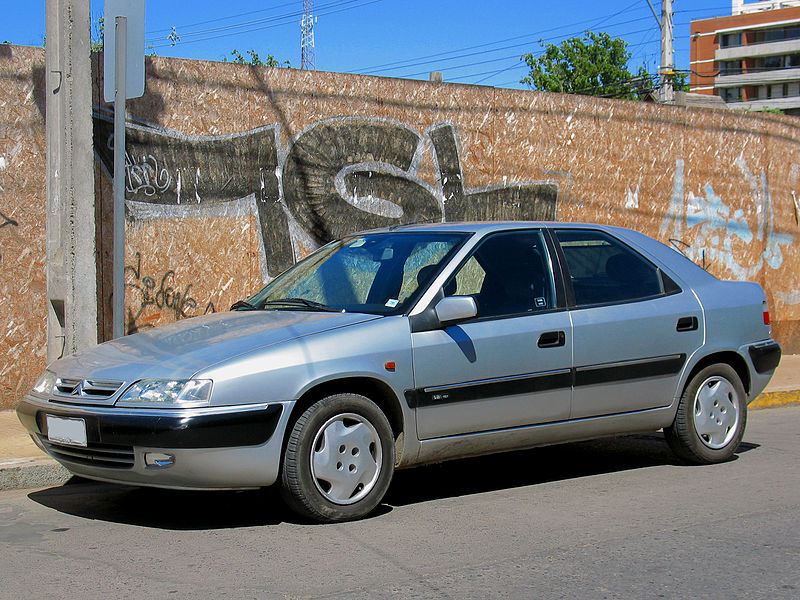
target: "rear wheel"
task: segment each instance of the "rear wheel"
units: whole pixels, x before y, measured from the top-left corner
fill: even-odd
[[[324,398],[311,406],[298,419],[291,431],[284,456],[282,474],[282,493],[288,505],[301,515],[320,521],[342,521],[360,518],[372,511],[382,499],[392,479],[395,458],[394,445],[391,427],[385,415],[378,406],[366,397],[354,394],[340,394]]]
[[[746,393],[739,377],[733,368],[725,364],[715,364],[701,370],[689,382],[680,400],[676,416],[672,425],[665,429],[665,436],[672,450],[680,457],[689,462],[700,464],[716,463],[730,459],[739,446],[745,430],[747,414]]]

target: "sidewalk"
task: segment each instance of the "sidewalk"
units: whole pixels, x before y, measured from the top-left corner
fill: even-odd
[[[61,485],[70,478],[69,472],[62,466],[44,454],[32,441],[23,428],[13,410],[0,411],[0,490],[37,488]],[[800,354],[783,356],[774,376],[764,392],[749,405],[750,410],[783,406],[790,404],[800,404]]]

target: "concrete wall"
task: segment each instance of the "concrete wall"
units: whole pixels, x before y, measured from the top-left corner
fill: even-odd
[[[305,72],[176,59],[147,58],[147,95],[130,103],[127,154],[126,330],[132,332],[206,312],[226,309],[234,301],[249,295],[281,270],[329,239],[354,230],[413,220],[507,219],[550,219],[611,223],[636,228],[673,246],[721,278],[757,280],[768,290],[776,336],[788,352],[800,351],[800,256],[797,248],[800,151],[796,121],[788,118],[709,111],[582,97],[318,72]],[[95,135],[99,254],[101,258],[101,337],[110,335],[110,298],[111,114],[100,103],[100,78],[95,82]],[[0,346],[1,405],[11,406],[42,368],[43,306],[34,290],[24,294],[4,294],[0,302],[25,316],[19,321],[34,334],[24,366],[14,360],[7,342]],[[42,273],[43,231],[30,229],[23,238]],[[23,215],[18,196],[1,191],[0,212]],[[8,156],[5,129],[18,130],[0,99],[2,156]],[[43,156],[27,167],[43,190]],[[5,268],[7,231],[19,230],[24,219],[14,217],[20,225],[0,228]],[[3,283],[16,291],[25,273],[16,271]],[[32,94],[29,101],[38,128],[42,127]],[[0,70],[13,70],[9,59],[1,58]],[[33,51],[12,47],[12,53]]]

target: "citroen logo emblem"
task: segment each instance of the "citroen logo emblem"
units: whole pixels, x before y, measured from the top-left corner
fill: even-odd
[[[83,387],[83,381],[80,381],[72,390],[70,395],[73,396],[80,396],[82,395]]]

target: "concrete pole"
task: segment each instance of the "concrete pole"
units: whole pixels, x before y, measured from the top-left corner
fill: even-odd
[[[92,128],[92,87],[90,33],[90,0],[47,0],[46,5],[46,124],[47,148],[47,355],[48,361],[94,346],[98,340],[97,279],[97,263],[95,222],[94,167]]]
[[[662,0],[661,37],[661,67],[660,71],[661,77],[660,102],[670,104],[674,103],[674,89],[673,85],[674,69],[673,46],[673,21],[672,0]]]

